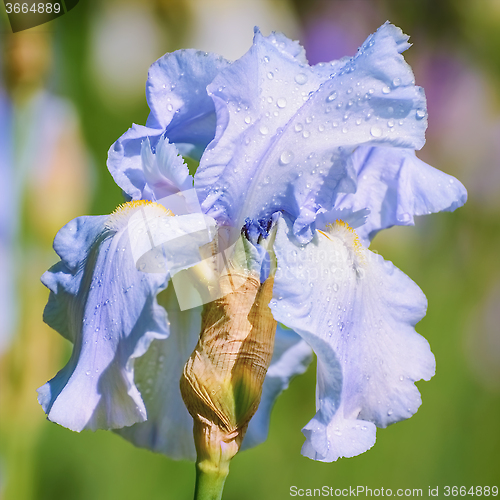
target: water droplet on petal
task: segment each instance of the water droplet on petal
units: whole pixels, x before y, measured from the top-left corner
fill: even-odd
[[[174,110],[173,109],[173,108],[172,104],[168,104],[167,106],[167,110],[170,111]]]
[[[425,110],[421,109],[418,109],[416,112],[416,118],[418,119],[422,119],[424,118],[426,114]]]
[[[387,412],[387,415],[390,416],[393,414],[393,410],[391,409],[390,408]]]
[[[277,106],[280,108],[285,108],[287,103],[286,99],[282,97],[277,100]]]
[[[336,91],[332,91],[328,96],[326,100],[329,102],[334,101],[337,97],[337,93]]]
[[[250,116],[247,116],[244,120],[246,124],[250,124],[251,123],[251,119]]]
[[[91,373],[90,369],[88,372],[87,370],[85,374],[86,374],[88,377]]]
[[[308,76],[304,73],[298,73],[295,77],[295,82],[300,85],[301,85],[305,84],[308,80]]]
[[[382,129],[379,127],[373,126],[370,130],[371,135],[374,137],[381,137],[382,135]]]
[[[385,87],[382,87],[382,93],[386,94],[390,93],[391,89],[387,86],[383,86]]]
[[[263,125],[262,125],[259,130],[262,135],[266,135],[270,132],[269,131],[268,127],[267,127]]]
[[[272,72],[268,72],[267,74],[267,78],[271,80],[272,78],[273,80],[274,74]]]
[[[296,132],[299,132],[303,130],[303,125],[301,123],[297,123],[294,128]]]
[[[283,151],[280,157],[280,164],[285,165],[287,165],[293,160],[294,156],[293,152],[286,150],[288,151]]]
[[[393,82],[394,87],[398,87],[401,83],[401,79],[399,78],[395,78],[394,77]]]

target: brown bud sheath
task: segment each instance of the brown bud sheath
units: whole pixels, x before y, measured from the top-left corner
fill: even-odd
[[[185,366],[180,385],[182,396],[187,407],[194,420],[194,436],[198,456],[197,463],[199,473],[197,488],[201,488],[200,477],[207,473],[219,477],[223,484],[228,471],[230,459],[237,453],[250,420],[259,405],[264,380],[273,353],[276,324],[268,305],[272,297],[273,277],[268,278],[262,285],[255,273],[239,271],[230,272],[220,277],[219,284],[224,296],[204,306],[202,316],[202,328],[198,344]],[[216,494],[205,498],[220,498]]]

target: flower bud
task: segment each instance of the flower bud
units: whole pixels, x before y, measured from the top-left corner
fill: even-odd
[[[250,420],[259,405],[264,380],[273,352],[276,323],[268,306],[272,296],[273,278],[268,278],[262,285],[256,272],[237,270],[228,272],[220,277],[219,284],[223,293],[222,297],[205,305],[202,314],[202,328],[198,344],[185,366],[180,385],[184,401],[194,420],[194,433],[199,462],[215,469],[228,467],[229,460],[237,453]]]

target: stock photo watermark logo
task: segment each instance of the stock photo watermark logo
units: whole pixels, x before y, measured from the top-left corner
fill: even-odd
[[[63,0],[27,1],[17,2],[7,1],[3,1],[8,18],[13,33],[21,31],[41,25],[60,17],[70,11],[78,4],[79,0]]]
[[[170,275],[181,310],[191,309],[219,299],[242,285],[239,279],[229,279],[234,289],[229,290],[220,288],[221,277],[250,272],[251,262],[260,262],[261,281],[265,280],[269,272],[271,247],[261,244],[258,251],[241,233],[230,227],[219,227],[212,218],[203,214],[195,189],[191,189],[165,197],[153,203],[142,204],[128,219],[127,232],[130,249],[136,269],[145,273],[166,273]],[[353,272],[358,279],[364,279],[366,263],[377,255],[341,242],[334,230],[327,234],[322,231],[317,231],[317,238],[309,244],[313,246],[307,251],[307,245],[298,245],[282,260],[289,265],[279,266],[272,272],[280,279],[285,275],[299,282],[306,278],[310,284],[320,279],[331,279],[334,292],[345,284]],[[317,246],[319,238],[327,238],[331,243],[330,248],[312,251],[312,247]],[[346,225],[342,223],[339,228],[344,231]],[[275,237],[268,237],[268,245]],[[258,272],[254,266],[253,272]]]
[[[231,243],[226,244],[218,231],[214,220],[203,214],[195,190],[191,189],[168,196],[156,201],[155,206],[160,205],[164,210],[160,212],[150,205],[144,205],[131,216],[127,224],[127,231],[130,248],[135,265],[138,270],[147,273],[169,273],[181,310],[190,309],[213,301],[224,295],[219,286],[219,280],[222,275],[227,274],[229,261],[242,247],[241,236]]]

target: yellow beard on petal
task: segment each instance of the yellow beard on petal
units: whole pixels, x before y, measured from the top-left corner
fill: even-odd
[[[106,224],[106,227],[111,230],[120,230],[127,222],[133,213],[140,209],[147,210],[148,218],[156,217],[175,216],[170,210],[165,208],[163,205],[147,200],[135,200],[121,204],[111,213]]]
[[[335,223],[326,225],[326,232],[319,230],[317,231],[330,240],[333,238],[337,238],[341,240],[352,256],[354,264],[358,267],[366,263],[365,256],[365,250],[355,230],[350,227],[347,223],[341,220],[336,220]]]

